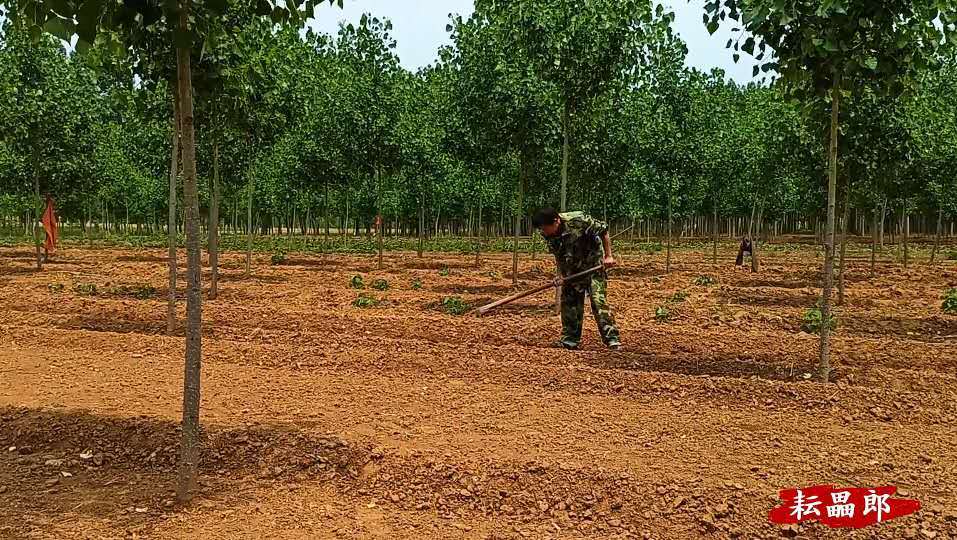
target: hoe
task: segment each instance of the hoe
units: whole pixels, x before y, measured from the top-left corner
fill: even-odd
[[[520,292],[480,307],[476,311],[481,316],[491,310],[548,289],[553,287],[557,288],[567,282],[603,269],[603,265],[599,265],[564,278],[558,277],[550,282],[530,290]],[[633,228],[633,225],[610,237],[613,239]]]

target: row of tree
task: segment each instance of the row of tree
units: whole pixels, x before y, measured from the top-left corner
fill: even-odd
[[[611,1],[572,11],[545,0],[519,18],[496,4],[449,24],[455,46],[442,50],[436,64],[413,74],[399,66],[388,22],[367,15],[358,26],[344,26],[336,37],[301,33],[254,19],[236,28],[228,53],[196,55],[197,120],[202,127],[197,149],[201,213],[218,222],[246,225],[250,203],[255,225],[345,230],[369,227],[378,213],[423,233],[449,221],[495,223],[542,205],[573,206],[614,221],[709,216],[714,234],[732,217],[760,215],[768,223],[796,213],[808,224],[823,218],[826,130],[820,110],[807,114],[776,87],[735,85],[719,71],[704,73],[684,67],[686,46],[670,32],[670,15],[643,13],[640,4]],[[156,230],[169,210],[172,66],[154,66],[155,77],[133,78],[135,56],[112,55],[106,42],[69,56],[54,37],[36,41],[8,21],[4,28],[0,66],[4,136],[0,149],[1,213],[24,220],[42,191],[54,194],[63,219],[86,224],[94,221],[145,224]],[[915,91],[903,100],[866,90],[845,107],[840,179],[856,215],[934,215],[946,226],[957,213],[957,180],[949,171],[957,153],[955,68],[951,61],[939,70],[924,70]]]

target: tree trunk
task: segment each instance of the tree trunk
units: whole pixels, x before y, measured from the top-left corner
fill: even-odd
[[[512,262],[512,282],[513,286],[517,285],[518,271],[518,264],[519,242],[525,184],[526,178],[525,179],[527,165],[526,162],[527,159],[523,151],[520,156],[520,168],[516,201],[517,206],[515,211],[514,220],[514,230]]]
[[[910,226],[909,211],[906,198],[902,207],[902,227],[903,259],[905,270],[909,265],[909,236]]]
[[[667,240],[666,263],[666,273],[670,273],[671,265],[671,253],[672,231],[672,193],[671,176],[668,177],[667,210],[668,221],[667,224]]]
[[[349,187],[347,183],[344,190],[345,206],[345,213],[343,233],[344,244],[347,239],[347,231],[350,227],[350,204]]]
[[[330,238],[331,232],[330,225],[329,206],[329,188],[328,181],[326,181],[324,187],[324,210],[325,230],[324,243],[331,246]]]
[[[245,265],[245,274],[248,278],[251,274],[251,263],[253,244],[254,231],[253,216],[252,210],[253,206],[254,186],[252,173],[249,171],[247,210],[247,221],[248,225],[247,238],[247,247]]]
[[[568,168],[570,149],[570,113],[571,106],[567,98],[564,103],[562,118],[563,137],[562,154],[561,186],[560,191],[560,211],[565,213],[567,200]]]
[[[939,206],[935,234],[935,239],[931,255],[930,262],[932,265],[935,261],[937,252],[938,252],[942,234],[943,230],[943,223],[942,219],[943,215],[943,210],[942,206]]]
[[[218,269],[219,235],[219,213],[220,195],[219,172],[219,159],[218,142],[214,142],[213,147],[213,188],[211,200],[209,223],[209,240],[208,244],[209,256],[209,263],[211,267],[211,281],[209,295],[210,300],[216,299],[218,292]]]
[[[761,238],[763,221],[763,208],[764,202],[762,199],[758,206],[757,217],[754,226],[754,236],[752,239],[752,246],[751,267],[752,273],[757,273],[759,270],[759,243]]]
[[[840,79],[836,74],[832,91],[832,103],[829,148],[829,168],[826,223],[825,240],[824,282],[822,294],[821,312],[822,316],[820,347],[820,374],[822,382],[828,382],[830,374],[830,348],[831,295],[833,286],[834,240],[835,203],[836,198],[838,131],[840,94]]]
[[[718,204],[717,191],[714,195],[713,212],[713,224],[712,222],[713,230],[712,232],[713,236],[713,264],[717,265],[718,239]]]
[[[184,202],[187,218],[186,222],[187,278],[187,319],[183,406],[182,443],[177,491],[178,500],[184,502],[189,500],[195,487],[199,448],[199,430],[202,322],[201,270],[199,222],[199,207],[196,170],[190,58],[190,47],[177,47],[178,89],[180,101],[180,123],[182,131],[182,147],[184,178]],[[180,0],[179,31],[188,32],[188,0]]]
[[[42,199],[40,194],[39,181],[40,172],[39,168],[40,164],[39,153],[39,149],[36,142],[34,142],[34,161],[34,192],[35,200],[33,206],[36,214],[33,220],[33,234],[35,246],[37,271],[42,270],[41,242],[40,233],[40,223],[44,210],[42,207]]]
[[[882,200],[880,216],[879,243],[880,249],[883,250],[884,248],[884,244],[886,213],[886,208],[887,202],[886,198]]]
[[[870,276],[874,278],[876,263],[876,253],[878,242],[878,204],[876,203],[873,211],[872,226],[872,244],[871,251],[870,272]]]
[[[483,202],[481,198],[479,198],[478,216],[476,226],[476,234],[475,257],[475,266],[480,268],[481,262],[482,231],[482,218]]]
[[[177,188],[179,149],[179,98],[174,95],[174,117],[172,122],[171,153],[169,190],[168,235],[168,256],[169,284],[167,315],[167,335],[175,334],[176,309],[177,263]]]
[[[424,240],[425,205],[424,196],[420,194],[419,207],[418,234],[418,242],[417,255],[420,260],[423,256]]]
[[[383,270],[383,243],[384,221],[382,217],[381,191],[380,182],[380,174],[378,166],[375,167],[375,179],[377,195],[377,214],[379,218],[378,231],[378,270]]]
[[[844,304],[845,294],[844,284],[845,266],[845,258],[846,252],[850,202],[849,198],[850,192],[849,179],[845,188],[842,224],[841,245],[839,259],[838,290],[838,299],[837,303],[840,307]]]

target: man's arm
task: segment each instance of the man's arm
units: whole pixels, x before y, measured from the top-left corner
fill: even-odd
[[[611,267],[616,266],[617,262],[614,258],[612,250],[612,246],[608,231],[607,230],[602,233],[601,237],[604,253],[603,263],[605,267]]]

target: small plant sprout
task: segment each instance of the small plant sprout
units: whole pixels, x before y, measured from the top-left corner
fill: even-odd
[[[411,286],[412,290],[421,290],[423,286],[423,281],[419,278],[414,278],[412,281]]]
[[[668,321],[671,315],[671,311],[667,307],[662,305],[657,307],[655,311],[655,319],[659,322],[663,322]]]
[[[372,288],[380,291],[384,291],[389,289],[389,285],[387,280],[383,279],[377,279],[373,281]]]
[[[957,288],[951,288],[944,294],[944,299],[942,305],[942,311],[946,314],[953,315],[957,315]]]
[[[78,283],[74,285],[73,289],[75,293],[81,296],[97,296],[97,288],[95,284],[89,283]]]
[[[815,307],[806,310],[803,315],[801,329],[806,332],[815,334],[819,333],[823,327],[824,323],[822,311],[819,307]],[[837,329],[837,320],[836,316],[832,314],[829,318],[828,325],[831,330]]]
[[[443,309],[448,313],[454,315],[462,315],[470,309],[470,305],[460,297],[457,296],[443,297],[442,304]]]
[[[373,297],[364,294],[360,294],[353,302],[353,306],[361,308],[367,308],[374,307],[378,305],[378,300]]]
[[[364,283],[363,279],[361,275],[356,275],[351,278],[350,283],[350,287],[354,289],[364,289]]]

